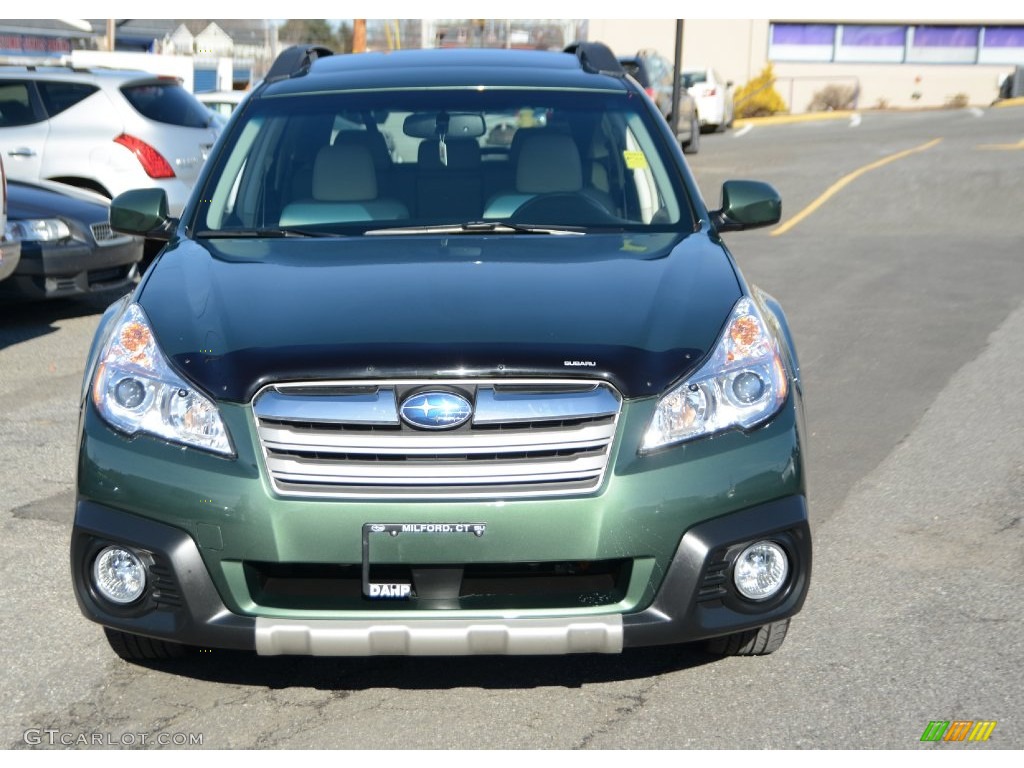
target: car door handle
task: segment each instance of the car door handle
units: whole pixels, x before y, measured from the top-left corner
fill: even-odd
[[[8,156],[13,157],[34,157],[37,153],[32,149],[25,147],[18,148],[8,151]]]

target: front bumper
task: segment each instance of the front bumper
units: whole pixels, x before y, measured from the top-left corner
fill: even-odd
[[[122,238],[120,242],[107,245],[98,245],[77,241],[65,243],[22,243],[20,262],[12,275],[0,288],[5,292],[32,299],[55,298],[82,295],[97,292],[125,289],[132,285],[137,275],[137,265],[142,257],[142,240],[138,238]]]
[[[582,614],[543,617],[511,615],[503,618],[440,618],[433,616],[350,620],[240,616],[225,608],[193,539],[183,531],[87,501],[78,501],[71,554],[76,596],[83,614],[94,621],[123,631],[197,646],[255,650],[262,655],[294,654],[335,656],[418,655],[617,653],[627,647],[689,642],[745,630],[789,617],[801,609],[807,590],[811,566],[811,544],[804,497],[793,496],[715,519],[692,528],[683,536],[654,600],[646,609],[630,613]],[[764,604],[755,604],[741,600],[729,586],[730,561],[747,544],[767,537],[782,544],[791,558],[792,571],[785,590]],[[99,598],[90,584],[89,571],[93,558],[103,547],[115,543],[141,551],[153,584],[139,606],[116,608]]]
[[[363,655],[390,654],[415,655],[613,653],[628,647],[690,642],[746,630],[787,618],[800,610],[810,581],[811,549],[803,472],[800,391],[795,387],[787,404],[770,422],[748,433],[733,431],[647,455],[638,452],[656,401],[625,402],[602,488],[576,496],[497,499],[340,499],[281,497],[268,482],[250,407],[223,403],[219,407],[238,454],[233,459],[182,448],[145,435],[129,438],[112,431],[100,419],[87,398],[83,411],[77,505],[71,556],[76,595],[83,612],[91,620],[122,631],[197,646],[255,650],[262,654]],[[100,599],[91,585],[90,569],[97,552],[111,543],[135,549],[149,571],[149,589],[137,605],[121,608]],[[790,559],[790,574],[782,591],[766,601],[741,599],[732,585],[732,564],[745,547],[766,537],[782,547]],[[373,600],[360,591],[360,568],[366,564],[381,570],[409,569],[399,577],[384,575],[380,582],[414,582],[411,599]],[[483,524],[487,535],[385,534],[388,527]],[[367,551],[359,534],[367,528],[380,530]]]

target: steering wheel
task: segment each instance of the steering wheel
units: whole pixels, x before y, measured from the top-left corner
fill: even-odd
[[[610,212],[599,202],[584,193],[567,193],[563,192],[537,195],[519,206],[510,218],[511,221],[534,224],[555,225],[595,225],[621,223],[619,219]]]

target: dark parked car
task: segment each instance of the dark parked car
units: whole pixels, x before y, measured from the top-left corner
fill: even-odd
[[[70,551],[75,593],[83,614],[104,626],[112,648],[125,659],[167,658],[194,646],[254,650],[261,654],[418,655],[617,653],[628,647],[706,641],[715,653],[754,655],[776,651],[804,600],[811,572],[800,373],[785,316],[776,300],[746,282],[720,235],[778,222],[782,203],[769,184],[728,180],[719,210],[707,210],[669,125],[605,46],[584,43],[566,52],[434,49],[339,57],[320,49],[287,49],[232,118],[180,219],[169,217],[165,192],[142,188],[114,198],[110,217],[116,229],[167,241],[136,290],[106,310],[89,354],[81,406],[76,508]],[[517,119],[508,148],[487,143],[495,124]],[[388,154],[383,130],[394,136],[396,157]]]
[[[0,284],[0,296],[7,298],[37,299],[67,297],[107,291],[128,290],[134,285],[143,251],[143,238],[114,232],[109,225],[109,200],[95,193],[55,183],[32,184],[10,181],[8,185],[8,214],[6,226],[6,238],[21,242],[21,259],[12,275]]]
[[[627,73],[634,78],[654,101],[679,140],[686,154],[695,154],[699,151],[700,137],[700,117],[696,101],[686,88],[685,83],[680,83],[679,94],[679,109],[677,117],[672,115],[672,96],[674,81],[674,67],[668,60],[654,51],[642,50],[631,56],[620,56],[619,61]]]

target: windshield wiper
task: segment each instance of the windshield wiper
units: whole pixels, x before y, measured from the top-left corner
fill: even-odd
[[[521,224],[504,221],[473,221],[464,223],[437,225],[384,228],[365,231],[365,235],[405,235],[428,234],[538,234],[561,235],[581,235],[586,233],[583,227]]]
[[[342,236],[335,233],[289,228],[263,228],[265,229],[225,230],[199,230],[192,235],[198,239],[262,238],[309,237],[335,237]]]

